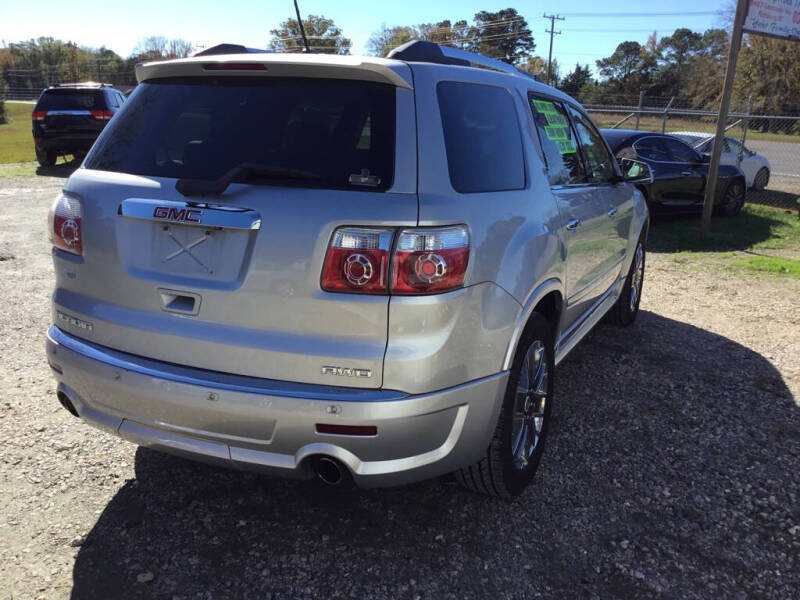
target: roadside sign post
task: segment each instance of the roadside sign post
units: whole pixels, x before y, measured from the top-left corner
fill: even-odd
[[[702,220],[702,231],[706,234],[709,230],[715,195],[721,154],[729,111],[738,55],[741,45],[743,32],[789,40],[800,41],[800,0],[737,0],[737,4],[722,96],[704,201]],[[748,106],[748,117],[751,112],[751,102]]]
[[[713,146],[703,208],[701,227],[703,233],[709,233],[716,191],[719,167],[729,111],[738,55],[742,40],[743,26],[748,9],[749,0],[738,0],[732,33],[722,97]]]

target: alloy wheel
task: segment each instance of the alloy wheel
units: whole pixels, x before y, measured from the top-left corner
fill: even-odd
[[[644,274],[644,250],[643,246],[640,242],[637,246],[634,261],[634,269],[632,273],[630,296],[630,308],[631,312],[635,311],[641,294]]]
[[[541,340],[535,340],[528,349],[523,362],[516,393],[511,436],[513,462],[516,469],[523,470],[528,464],[541,439],[544,425],[549,375],[545,346]]]

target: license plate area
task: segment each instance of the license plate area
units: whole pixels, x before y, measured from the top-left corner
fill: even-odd
[[[237,286],[242,282],[250,257],[252,247],[260,225],[260,217],[253,211],[228,207],[215,208],[211,206],[135,199],[126,201],[120,206],[117,235],[121,259],[127,270],[134,276],[182,285]]]

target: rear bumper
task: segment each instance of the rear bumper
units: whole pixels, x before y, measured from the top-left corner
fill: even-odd
[[[66,152],[71,150],[80,151],[88,151],[91,147],[99,135],[100,131],[95,132],[81,133],[42,133],[35,137],[39,138],[35,143],[36,149],[41,152],[46,151],[62,151]]]
[[[485,451],[495,427],[509,375],[504,372],[444,390],[416,396],[388,390],[370,390],[290,383],[229,375],[149,360],[85,342],[53,326],[47,334],[47,354],[61,393],[66,394],[82,419],[94,426],[150,448],[236,468],[259,470],[285,477],[311,478],[313,459],[322,456],[335,457],[348,468],[357,484],[364,487],[395,485],[437,476],[475,462]],[[365,437],[316,433],[316,424],[376,425],[378,435]]]

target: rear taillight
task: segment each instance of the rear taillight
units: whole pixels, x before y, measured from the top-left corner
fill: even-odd
[[[322,276],[322,288],[327,291],[384,294],[421,295],[449,291],[463,286],[470,253],[469,233],[465,225],[437,228],[420,228],[400,230],[397,234],[397,241],[390,261],[390,250],[395,234],[394,230],[349,227],[336,230],[328,250]]]
[[[47,115],[47,111],[40,110],[36,110],[32,112],[32,120],[35,121],[43,121],[45,120]]]
[[[466,226],[457,226],[442,228],[423,228],[402,230],[399,234],[393,259],[391,289],[394,294],[422,294],[443,292],[461,287],[464,281],[470,252],[469,235]]]
[[[114,113],[110,110],[91,110],[91,115],[94,119],[103,121],[107,121],[112,118]]]
[[[82,209],[80,201],[73,197],[61,194],[52,205],[49,215],[49,227],[50,239],[53,246],[61,250],[78,255],[82,255]]]
[[[322,288],[327,291],[384,294],[388,291],[389,252],[393,235],[392,230],[348,227],[336,230],[327,253],[322,275]]]

